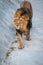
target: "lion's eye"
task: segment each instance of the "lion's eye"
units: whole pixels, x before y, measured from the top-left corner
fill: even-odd
[[[29,22],[31,20],[26,20]]]

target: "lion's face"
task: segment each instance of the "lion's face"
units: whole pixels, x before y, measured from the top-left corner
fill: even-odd
[[[15,28],[21,30],[21,31],[25,31],[27,29],[27,25],[29,21],[29,17],[28,14],[24,14],[22,17],[21,14],[22,13],[24,12],[21,10],[20,11],[16,11],[15,15],[14,16],[14,24]]]

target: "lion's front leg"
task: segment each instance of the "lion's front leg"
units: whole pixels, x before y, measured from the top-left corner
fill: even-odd
[[[30,37],[30,31],[29,29],[26,33],[26,40],[31,40]]]
[[[17,33],[19,44],[18,48],[20,49],[24,48],[24,46],[22,38],[22,33],[18,32]]]

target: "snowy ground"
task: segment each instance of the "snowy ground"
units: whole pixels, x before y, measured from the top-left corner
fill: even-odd
[[[33,21],[32,19],[33,26],[30,32],[31,38],[31,40],[30,41],[26,41],[24,35],[23,38],[24,42],[25,46],[26,47],[22,49],[18,49],[18,45],[17,38],[15,34],[15,30],[13,24],[13,20],[12,22],[13,18],[14,11],[16,11],[16,10],[19,6],[20,0],[19,1],[15,0],[0,0],[0,16],[1,14],[0,19],[0,65],[43,65],[43,0],[30,0],[31,3],[33,8]]]

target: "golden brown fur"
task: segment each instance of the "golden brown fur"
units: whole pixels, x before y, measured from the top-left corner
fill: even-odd
[[[16,28],[22,31],[25,31],[27,23],[28,23],[29,18],[28,14],[23,14],[25,15],[21,16],[21,13],[23,13],[23,10],[18,11],[20,10],[16,11],[15,15],[14,16],[14,24],[18,27]]]
[[[16,29],[19,42],[19,46],[17,47],[21,48],[25,47],[24,46],[22,39],[22,33],[25,33],[27,41],[28,40],[30,40],[30,30],[32,26],[32,14],[33,16],[32,11],[32,7],[30,3],[31,2],[25,1],[24,1],[20,4],[20,8],[15,12],[14,17],[14,22],[13,22]]]

